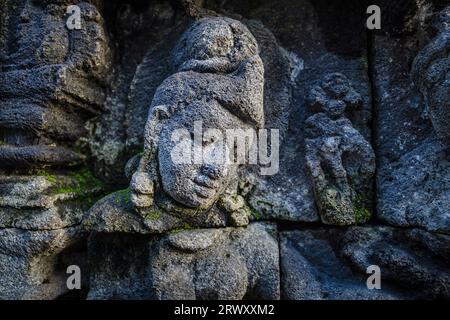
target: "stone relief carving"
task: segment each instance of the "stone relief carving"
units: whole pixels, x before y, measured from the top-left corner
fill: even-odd
[[[32,1],[25,1],[21,10],[16,13],[20,22],[14,36],[15,44],[6,41],[3,45],[7,46],[1,58],[3,63],[0,72],[0,87],[2,112],[0,114],[0,164],[1,169],[20,169],[14,175],[1,177],[2,186],[0,206],[6,207],[1,211],[7,215],[14,209],[33,209],[48,218],[42,220],[52,223],[61,220],[57,208],[66,200],[74,199],[74,188],[80,188],[79,182],[95,181],[81,173],[49,173],[45,168],[55,167],[68,168],[81,164],[86,156],[77,150],[77,141],[87,135],[85,127],[87,120],[102,112],[108,71],[110,67],[111,54],[104,28],[104,23],[97,8],[91,4],[83,2],[78,4],[82,14],[84,28],[80,30],[68,30],[65,26],[65,14],[66,6],[64,1],[48,1],[42,4]],[[73,218],[71,214],[63,215],[67,221]],[[79,218],[81,210],[76,210]],[[91,190],[86,190],[85,194],[89,194]],[[36,220],[32,223],[43,223]],[[60,226],[67,222],[60,222]]]
[[[363,222],[371,216],[368,208],[371,200],[370,191],[370,185],[375,172],[375,157],[373,149],[370,145],[345,116],[345,112],[351,112],[351,108],[357,108],[361,102],[361,96],[352,88],[348,79],[342,74],[334,73],[326,75],[320,84],[311,89],[309,99],[311,111],[316,113],[308,118],[305,124],[306,140],[306,164],[313,183],[317,206],[323,222],[328,224],[345,225]]]
[[[114,253],[103,248],[103,244],[114,240],[114,232],[150,234],[163,234],[161,238],[143,238],[144,246],[152,258],[145,262],[147,274],[127,273],[132,279],[144,284],[148,290],[142,295],[157,299],[241,299],[245,296],[270,299],[279,299],[279,276],[278,247],[274,239],[276,232],[269,224],[249,224],[250,209],[242,195],[237,193],[239,182],[239,164],[230,162],[220,163],[177,163],[172,154],[177,144],[172,137],[173,132],[184,128],[190,143],[191,135],[195,134],[195,121],[201,121],[204,129],[213,128],[223,133],[228,129],[258,129],[264,126],[263,97],[264,71],[256,40],[243,24],[235,20],[221,17],[199,19],[182,35],[173,52],[173,65],[175,73],[164,80],[154,93],[144,134],[145,144],[142,156],[132,158],[127,165],[127,172],[134,172],[133,167],[138,167],[131,177],[130,190],[113,194],[98,202],[91,210],[84,223],[88,228],[106,234],[91,237],[89,243],[93,259],[114,260]],[[111,291],[103,288],[110,280],[105,270],[94,270],[91,280],[90,298],[110,298]],[[201,143],[206,153],[214,154],[223,145],[212,139],[204,139]],[[246,228],[214,228],[229,226],[249,226]],[[139,292],[130,292],[131,297],[141,297]],[[188,230],[199,227],[211,227],[207,229]],[[231,153],[225,152],[226,157],[233,157]],[[175,275],[177,279],[176,284],[171,280]],[[221,262],[224,256],[227,263]]]
[[[133,175],[130,186],[132,191],[131,200],[136,210],[145,216],[159,205],[153,200],[160,198],[159,209],[162,205],[180,215],[192,215],[209,210],[221,198],[219,207],[229,212],[233,225],[247,224],[249,212],[245,208],[245,201],[235,192],[239,169],[236,163],[187,163],[177,164],[172,155],[178,142],[173,139],[172,134],[177,130],[183,129],[194,136],[194,121],[201,121],[204,129],[212,128],[223,133],[228,129],[256,129],[264,126],[263,96],[264,74],[263,64],[258,54],[258,47],[255,39],[244,25],[235,20],[220,17],[202,19],[194,23],[182,36],[175,48],[173,56],[173,62],[176,72],[163,81],[156,91],[149,111],[149,115],[144,134],[145,142],[144,150],[137,170]],[[222,141],[214,141],[210,137],[210,141],[202,141],[202,148],[212,154],[221,154]]]
[[[27,0],[18,15],[19,23],[15,34],[11,36],[16,44],[8,46],[8,54],[2,55],[2,68],[0,74],[0,83],[1,103],[5,111],[0,114],[0,123],[4,144],[0,150],[1,167],[16,167],[50,166],[54,165],[63,166],[78,164],[84,159],[83,155],[61,145],[60,142],[72,144],[81,136],[86,135],[85,123],[88,118],[99,114],[102,110],[105,97],[104,89],[111,60],[108,44],[100,14],[93,4],[81,2],[79,6],[82,12],[84,28],[80,30],[68,30],[65,26],[65,1],[48,1],[43,4]]]
[[[367,42],[364,23],[354,19],[361,8],[315,3],[305,0],[249,2],[175,0],[163,2],[52,0],[0,0],[0,239],[0,299],[53,299],[67,294],[65,267],[74,264],[82,267],[82,291],[68,294],[85,299],[373,299],[448,298],[449,271],[448,156],[435,135],[448,147],[448,8],[442,11],[436,34],[429,32],[428,18],[443,6],[435,1],[403,1],[391,8],[395,18],[403,13],[404,21],[384,19],[387,31],[394,22],[395,34],[378,34]],[[277,128],[281,133],[280,172],[269,178],[257,175],[259,167],[226,163],[174,163],[172,151],[179,146],[172,134],[182,128],[181,138],[191,139],[198,132],[197,121],[206,130]],[[382,290],[366,290],[366,269],[372,263],[382,267]],[[81,7],[82,30],[67,30],[65,26],[67,4]],[[425,97],[435,133],[427,117],[421,118],[423,102],[409,80],[410,63],[416,55],[411,76]],[[215,136],[198,141],[208,156],[215,158],[221,148]],[[339,227],[369,220],[373,202],[378,213],[367,226]],[[417,40],[432,35],[431,42],[417,56]],[[369,141],[374,138],[378,168],[377,185],[373,184],[376,158]],[[311,89],[316,75],[327,75]],[[92,206],[96,197],[110,193]],[[219,16],[225,14],[241,21]]]
[[[108,71],[110,67],[111,53],[105,31],[103,19],[95,6],[84,2],[78,4],[82,14],[82,22],[85,27],[80,30],[68,30],[65,25],[66,5],[65,1],[48,1],[41,3],[34,1],[24,1],[23,7],[15,14],[20,23],[9,41],[3,42],[2,66],[0,72],[0,102],[2,109],[0,116],[0,169],[20,169],[11,176],[1,176],[1,213],[6,216],[3,220],[7,226],[11,220],[12,211],[19,210],[20,219],[15,219],[15,224],[31,228],[37,224],[52,224],[52,228],[65,226],[74,222],[82,213],[81,208],[64,208],[63,211],[71,214],[58,214],[58,210],[66,200],[74,199],[74,190],[81,187],[79,183],[82,178],[86,182],[84,174],[64,171],[82,163],[86,155],[76,150],[79,139],[87,136],[85,125],[88,120],[103,111]],[[23,213],[30,209],[42,218],[41,220],[30,217]],[[58,173],[50,173],[47,168],[58,167]],[[92,190],[86,190],[83,194],[89,194]]]
[[[224,228],[187,230],[166,234],[162,238],[154,239],[143,238],[130,234],[123,236],[121,241],[115,234],[94,234],[90,242],[90,258],[93,262],[94,269],[90,280],[91,284],[90,299],[132,298],[137,299],[242,299],[246,297],[254,299],[280,299],[279,278],[279,255],[275,227],[268,223],[254,223],[245,228]],[[105,261],[113,262],[105,268]],[[140,264],[138,269],[132,267]],[[124,259],[128,262],[123,264]]]
[[[449,132],[449,94],[450,90],[449,79],[449,56],[450,40],[449,23],[450,6],[430,16],[431,41],[424,47],[410,53],[408,59],[399,56],[393,65],[400,63],[404,64],[405,76],[400,85],[392,89],[388,86],[377,94],[385,100],[379,103],[387,110],[380,114],[380,118],[386,119],[384,123],[378,127],[380,140],[378,148],[380,155],[380,164],[377,169],[378,175],[377,179],[378,191],[377,215],[380,220],[391,225],[406,227],[420,227],[433,232],[450,234],[450,216],[447,204],[450,198],[450,164],[448,160]],[[393,80],[385,73],[380,75],[381,82]],[[397,105],[397,92],[403,96],[403,103]],[[417,47],[417,39],[413,37],[408,41]],[[392,130],[392,123],[396,124]]]
[[[450,146],[450,52],[450,5],[440,12],[436,27],[438,31],[437,35],[431,40],[431,42],[422,49],[414,60],[411,73],[413,80],[426,98],[429,114],[435,131],[437,135],[446,146]]]
[[[99,191],[100,182],[85,171],[80,172],[75,166],[83,164],[86,157],[82,151],[76,151],[79,139],[87,136],[86,122],[102,112],[111,61],[111,53],[102,18],[98,9],[92,3],[78,2],[81,13],[83,29],[70,31],[66,27],[66,11],[67,1],[23,1],[9,12],[2,13],[2,17],[17,21],[17,26],[4,38],[0,36],[0,142],[0,206],[1,248],[10,247],[0,258],[0,272],[7,278],[0,282],[0,295],[19,298],[55,298],[65,290],[62,284],[66,281],[57,272],[57,262],[63,251],[84,237],[78,225],[89,204],[88,199]],[[40,269],[36,265],[46,266]],[[79,198],[85,198],[78,203]]]

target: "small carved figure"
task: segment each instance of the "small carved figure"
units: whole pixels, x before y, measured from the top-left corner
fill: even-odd
[[[369,192],[371,187],[370,183],[375,171],[375,155],[370,145],[360,133],[355,129],[350,121],[344,114],[347,109],[359,107],[362,102],[361,96],[352,88],[349,81],[344,75],[336,73],[326,75],[320,85],[312,88],[309,98],[309,104],[313,112],[319,112],[306,119],[306,162],[313,184],[317,206],[323,222],[329,224],[346,225],[367,220],[370,216],[369,209],[365,208],[370,204]]]

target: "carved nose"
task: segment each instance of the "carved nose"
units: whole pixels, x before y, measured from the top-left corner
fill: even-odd
[[[202,173],[208,176],[209,178],[214,179],[218,179],[226,176],[227,172],[227,167],[224,165],[216,165],[206,164],[202,166]]]

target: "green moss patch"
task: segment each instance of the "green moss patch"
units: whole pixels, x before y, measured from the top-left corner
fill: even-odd
[[[371,210],[367,208],[369,201],[367,196],[361,194],[356,196],[353,202],[353,209],[355,216],[356,223],[360,224],[366,222],[371,218],[372,214]]]
[[[69,179],[72,181],[67,183],[63,182],[57,182],[55,177],[50,179],[57,184],[53,190],[54,193],[71,193],[77,196],[83,196],[89,194],[93,192],[97,192],[102,190],[104,185],[102,181],[94,176],[92,172],[88,168],[78,172],[72,172],[68,174]],[[50,182],[48,175],[47,178]]]
[[[51,174],[47,171],[44,169],[38,169],[34,174],[45,177],[48,181],[52,183],[56,183],[57,181],[57,179],[55,175]]]
[[[184,225],[182,227],[176,228],[170,231],[171,234],[176,234],[181,232],[183,231],[190,230],[194,229],[187,223],[184,223]]]
[[[118,204],[122,203],[126,205],[130,204],[131,200],[131,189],[129,188],[127,188],[116,192],[116,196],[115,200],[116,204]]]
[[[151,209],[150,209],[146,212],[144,218],[150,221],[155,221],[159,219],[160,215],[158,211]]]

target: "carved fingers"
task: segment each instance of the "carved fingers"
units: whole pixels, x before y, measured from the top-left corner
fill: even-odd
[[[150,176],[146,172],[138,171],[133,174],[131,181],[130,186],[132,192],[131,196],[131,200],[135,208],[139,211],[139,209],[151,207],[153,205],[153,201],[154,187],[153,182]]]

